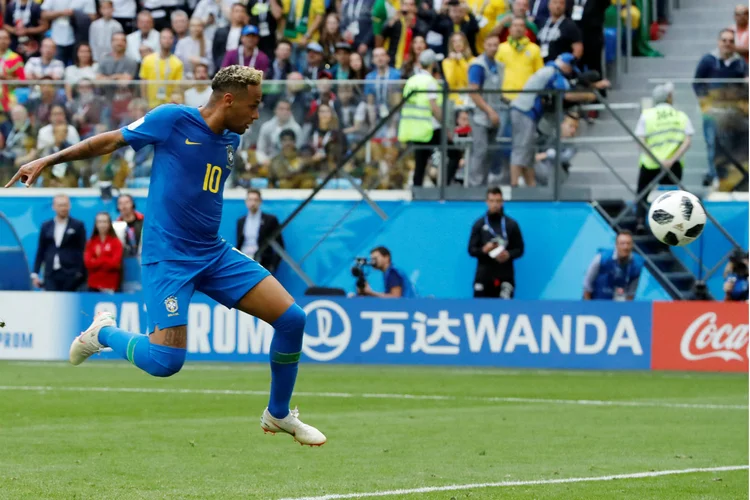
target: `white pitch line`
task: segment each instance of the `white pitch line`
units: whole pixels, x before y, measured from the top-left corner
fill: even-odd
[[[332,500],[373,497],[380,497],[396,495],[403,495],[474,489],[546,485],[591,482],[597,482],[626,479],[636,479],[658,477],[672,475],[711,472],[720,472],[742,470],[747,470],[749,465],[714,467],[642,472],[636,473],[601,476],[521,481],[506,481],[502,482],[467,484],[394,490],[375,492],[336,494],[331,494],[319,496],[287,498],[281,500]]]
[[[558,399],[503,397],[460,397],[449,395],[425,395],[386,393],[382,394],[376,393],[312,392],[295,392],[295,396],[306,397],[380,399],[451,401],[471,401],[495,403],[512,403],[594,406],[617,407],[643,407],[720,410],[748,410],[748,405],[680,403],[661,401],[629,401]],[[268,396],[268,390],[197,389],[191,388],[150,388],[128,387],[110,387],[42,386],[1,385],[0,391],[65,392],[95,392],[175,394],[224,395],[257,396]]]

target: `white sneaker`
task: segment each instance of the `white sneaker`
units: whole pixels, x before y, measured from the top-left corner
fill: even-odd
[[[116,326],[115,318],[113,314],[105,312],[98,312],[95,316],[91,326],[84,332],[74,339],[71,345],[69,353],[69,360],[72,365],[79,365],[92,355],[101,351],[104,346],[98,341],[98,334],[102,327],[109,326]]]
[[[316,428],[302,422],[298,418],[299,412],[297,408],[293,409],[284,419],[278,419],[272,416],[266,407],[263,413],[260,422],[262,430],[266,433],[276,434],[278,432],[283,432],[292,435],[295,440],[302,445],[317,446],[321,446],[326,443],[326,436]]]

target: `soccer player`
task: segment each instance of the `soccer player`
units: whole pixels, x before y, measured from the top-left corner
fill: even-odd
[[[70,363],[77,365],[107,346],[152,376],[167,377],[180,371],[186,358],[188,305],[195,290],[201,291],[224,305],[257,317],[273,326],[275,330],[270,353],[271,375],[270,402],[261,417],[260,426],[267,433],[289,433],[301,444],[319,446],[326,442],[325,434],[299,420],[297,411],[289,408],[298,369],[306,315],[276,279],[259,264],[237,250],[218,235],[223,203],[223,187],[233,165],[241,134],[259,117],[262,73],[252,68],[234,65],[221,69],[212,80],[212,94],[208,103],[200,109],[177,105],[162,105],[126,127],[97,135],[68,148],[22,166],[5,188],[19,181],[31,187],[44,169],[58,164],[105,155],[129,144],[136,151],[151,143],[155,153],[143,232],[142,269],[143,290],[149,318],[149,336],[127,332],[117,328],[114,316],[108,313],[98,313],[90,327],[73,341],[70,350]]]

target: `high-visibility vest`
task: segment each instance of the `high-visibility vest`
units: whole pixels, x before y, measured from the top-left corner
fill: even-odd
[[[412,142],[423,143],[429,142],[432,138],[434,130],[433,125],[433,115],[430,103],[431,96],[425,91],[435,86],[440,87],[436,80],[430,75],[425,73],[418,73],[408,79],[404,87],[403,96],[408,98],[401,111],[398,132],[398,140],[402,143]],[[439,107],[442,103],[442,94],[438,93],[435,98]],[[424,91],[416,93],[409,96],[412,91]]]
[[[645,144],[660,161],[669,159],[686,139],[685,129],[689,119],[686,114],[665,103],[662,103],[654,107],[643,111],[643,117],[645,124]],[[640,163],[647,169],[657,169],[661,166],[643,151],[640,157]]]

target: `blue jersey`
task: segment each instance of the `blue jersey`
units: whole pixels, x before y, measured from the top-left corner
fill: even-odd
[[[154,157],[143,234],[142,264],[148,264],[163,261],[178,261],[208,259],[222,250],[222,240],[218,235],[223,205],[223,187],[231,171],[240,136],[225,130],[220,136],[210,129],[197,108],[171,104],[157,107],[145,116],[122,129],[123,138],[136,151],[150,144],[154,146]]]

